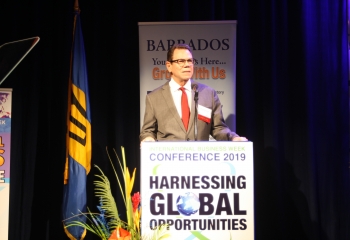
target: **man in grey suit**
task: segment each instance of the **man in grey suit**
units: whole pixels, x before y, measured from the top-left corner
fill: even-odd
[[[146,106],[143,125],[140,136],[140,141],[192,141],[196,140],[201,141],[209,141],[210,134],[215,140],[232,141],[247,141],[246,137],[241,137],[227,127],[223,118],[220,101],[215,90],[203,84],[191,80],[193,73],[193,59],[191,50],[189,46],[185,44],[176,44],[170,48],[167,54],[166,68],[171,74],[171,80],[153,91],[146,96]],[[193,96],[198,97],[198,103],[196,104]]]

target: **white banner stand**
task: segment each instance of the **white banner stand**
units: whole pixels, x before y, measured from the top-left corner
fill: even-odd
[[[176,22],[172,21],[168,22],[139,22],[139,51],[140,73],[140,130],[142,127],[144,119],[146,94],[151,91],[166,83],[171,77],[166,67],[166,55],[171,46],[178,43],[185,43],[191,47],[194,59],[194,63],[192,80],[205,84],[215,89],[222,105],[225,122],[232,131],[236,131],[236,55],[237,21],[231,20],[223,21],[184,21]]]
[[[8,239],[9,219],[9,206],[10,184],[10,154],[11,134],[12,102],[12,88],[1,88],[0,91],[0,239],[3,240]],[[40,39],[39,36],[6,43],[0,46],[0,85],[17,66],[33,48],[37,44]]]

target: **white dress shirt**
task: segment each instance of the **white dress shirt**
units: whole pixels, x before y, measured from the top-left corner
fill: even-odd
[[[182,87],[171,78],[170,82],[169,83],[171,93],[177,110],[179,114],[180,118],[182,118],[181,102],[182,92],[180,89]],[[187,93],[188,102],[190,110],[191,112],[191,101],[192,97],[191,84],[191,80],[192,79],[188,80],[186,84],[183,86],[185,89],[186,95]]]

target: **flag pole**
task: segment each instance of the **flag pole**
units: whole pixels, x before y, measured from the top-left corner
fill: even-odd
[[[74,5],[74,11],[79,11],[80,13],[79,2],[78,0],[75,0]]]

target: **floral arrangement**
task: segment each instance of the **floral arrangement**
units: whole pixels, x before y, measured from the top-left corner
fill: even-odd
[[[170,235],[167,229],[167,225],[160,226],[150,234],[141,236],[140,224],[141,218],[141,197],[139,191],[131,195],[135,178],[136,169],[135,168],[131,177],[129,170],[126,165],[125,153],[123,147],[121,147],[122,153],[122,163],[120,160],[114,149],[113,149],[118,161],[120,167],[122,171],[124,186],[122,186],[122,182],[116,171],[107,149],[108,157],[110,161],[118,183],[120,190],[126,209],[127,220],[125,221],[120,219],[116,203],[111,192],[110,183],[108,179],[97,165],[94,166],[99,169],[101,175],[95,175],[99,180],[94,181],[95,187],[95,196],[99,198],[100,205],[97,207],[100,213],[92,213],[88,208],[88,213],[80,213],[86,217],[86,221],[72,221],[65,227],[78,226],[85,228],[86,230],[95,234],[104,240],[160,240],[169,238]]]

